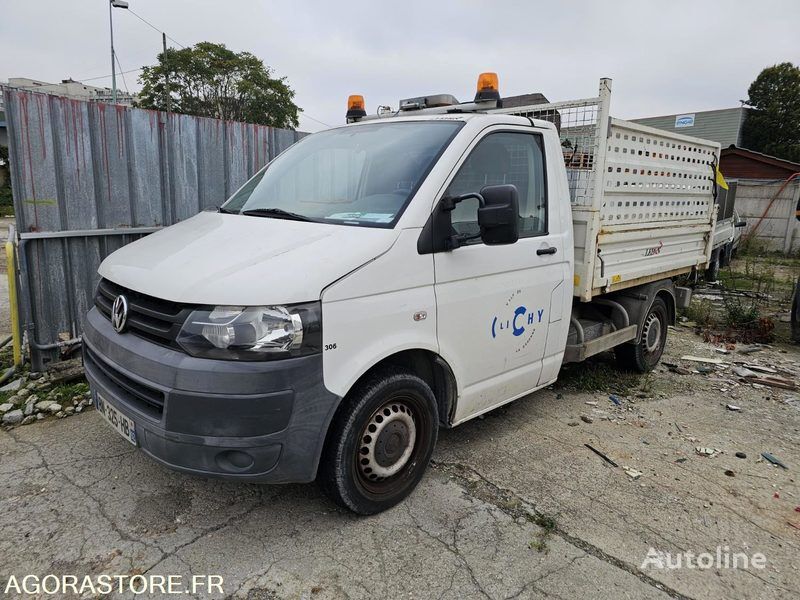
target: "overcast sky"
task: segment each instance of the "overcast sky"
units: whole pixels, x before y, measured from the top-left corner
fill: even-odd
[[[348,94],[363,93],[370,113],[381,103],[396,107],[399,97],[450,92],[461,100],[471,100],[478,72],[498,71],[503,96],[539,91],[553,101],[594,96],[600,76],[613,77],[612,116],[628,118],[738,106],[760,69],[786,60],[800,65],[800,0],[667,0],[543,1],[485,0],[440,1],[396,0],[389,2],[373,0],[339,2],[316,0],[130,0],[131,9],[184,46],[201,41],[220,42],[237,51],[247,50],[258,56],[297,91],[295,101],[305,112],[300,129],[311,131],[343,123]],[[22,76],[54,82],[71,77],[95,84],[110,86],[108,0],[0,0],[0,80]],[[114,9],[115,45],[123,71],[153,63],[161,45],[161,35],[125,10]],[[117,78],[119,88],[139,89],[136,71]]]

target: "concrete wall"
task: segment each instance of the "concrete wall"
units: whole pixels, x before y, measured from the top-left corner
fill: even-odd
[[[800,181],[795,181],[787,185],[780,191],[784,182],[780,180],[765,180],[739,179],[738,184],[735,206],[740,216],[748,222],[743,234],[743,240],[752,236],[765,245],[768,249],[787,253],[800,251],[800,224],[794,215],[800,196]]]

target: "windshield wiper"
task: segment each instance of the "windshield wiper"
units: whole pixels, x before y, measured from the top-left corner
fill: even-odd
[[[230,214],[238,214],[238,211],[236,211],[230,210],[222,206],[217,207],[217,209],[218,213]]]
[[[278,208],[252,208],[254,209],[243,210],[240,214],[251,216],[255,216],[271,218],[275,218],[309,222],[314,222],[314,219],[301,214],[288,211]]]

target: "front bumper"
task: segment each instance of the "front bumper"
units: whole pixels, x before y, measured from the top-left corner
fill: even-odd
[[[153,343],[129,333],[118,334],[105,317],[94,307],[87,315],[84,328],[83,349],[86,374],[93,391],[101,394],[135,423],[139,447],[154,459],[175,470],[200,475],[269,483],[307,482],[314,480],[328,425],[340,399],[323,386],[322,355],[263,362],[242,362],[202,359]]]

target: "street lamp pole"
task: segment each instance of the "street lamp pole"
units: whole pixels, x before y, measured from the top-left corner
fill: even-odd
[[[112,70],[112,103],[116,105],[117,101],[116,74],[115,69],[115,55],[113,39],[113,8],[121,8],[125,9],[129,8],[128,2],[124,0],[109,0],[109,11],[110,33],[111,58]]]
[[[110,32],[111,57],[112,73],[112,103],[116,104],[117,101],[116,92],[115,59],[113,40],[113,10],[112,8],[113,2],[109,1],[109,10]]]

